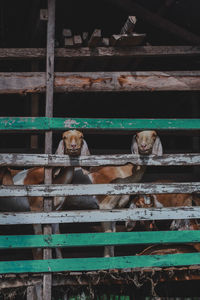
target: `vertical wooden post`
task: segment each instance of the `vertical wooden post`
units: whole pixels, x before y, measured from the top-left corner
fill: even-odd
[[[31,116],[34,117],[38,117],[39,115],[39,103],[40,95],[38,94],[32,94],[31,97]],[[31,149],[38,149],[38,135],[36,134],[32,134],[30,138],[30,145]],[[37,62],[32,62],[31,65],[31,71],[33,72],[37,72],[39,69],[39,63]]]
[[[55,0],[48,0],[48,12],[47,35],[47,43],[46,66],[46,102],[45,117],[53,117],[53,104],[54,82],[54,46],[55,36],[54,38],[55,32]],[[43,278],[43,300],[51,300],[52,274],[45,274]],[[45,133],[45,153],[48,154],[52,153],[52,131],[50,131]],[[44,198],[44,212],[48,212],[52,210],[52,198]],[[45,184],[52,184],[52,170],[47,168],[45,171]],[[52,249],[44,249],[44,253],[43,258],[46,259],[50,259],[52,256]],[[51,234],[52,230],[51,225],[46,225],[44,228],[44,234]]]
[[[192,98],[192,117],[195,118],[199,118],[199,107],[200,109],[199,102],[199,95],[198,95],[195,93]],[[199,153],[200,149],[200,140],[199,136],[193,136],[192,141],[192,145],[193,149],[192,149],[195,153]],[[200,167],[198,166],[194,166],[193,169],[193,173],[194,179],[199,178],[200,174]]]

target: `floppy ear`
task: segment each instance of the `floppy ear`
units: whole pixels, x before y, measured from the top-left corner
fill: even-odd
[[[64,143],[62,139],[59,143],[58,147],[55,153],[55,154],[60,155],[64,155]],[[55,167],[57,168],[53,168],[52,175],[54,179],[55,177],[60,173],[61,169],[60,167]]]
[[[10,170],[6,170],[6,171],[3,177],[2,182],[3,185],[14,185],[12,177],[10,172],[8,171]]]
[[[90,152],[87,144],[85,140],[83,138],[83,142],[81,150],[81,154],[79,155],[84,156],[90,155]]]
[[[163,149],[161,141],[159,137],[157,136],[152,149],[152,154],[159,156],[162,156],[163,154]]]
[[[137,141],[136,140],[136,135],[134,135],[132,140],[131,149],[131,153],[135,154],[139,154]]]
[[[58,147],[55,153],[56,154],[60,155],[64,155],[64,143],[62,139],[59,143]]]

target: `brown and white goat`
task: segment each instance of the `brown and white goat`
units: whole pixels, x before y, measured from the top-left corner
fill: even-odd
[[[145,166],[136,166],[129,163],[124,166],[111,166],[92,168],[88,175],[90,179],[93,184],[114,183],[134,183],[139,182],[142,178],[146,168]],[[152,154],[161,156],[163,153],[162,145],[160,139],[155,131],[143,131],[136,134],[133,138],[131,148],[131,152],[134,154],[144,155],[148,155]],[[125,196],[117,195],[113,196],[107,195],[109,196],[98,196],[99,208],[102,209],[107,209],[122,208],[126,206],[129,201],[129,195],[123,195]],[[114,222],[103,222],[102,225],[104,232],[112,232],[116,231]],[[114,247],[110,246],[104,248],[104,256],[114,256]]]
[[[175,193],[173,194],[158,194],[138,195],[132,199],[131,203],[129,207],[133,209],[138,208],[148,208],[153,207],[157,208],[168,207],[180,207],[178,206],[185,207],[192,206],[194,204],[199,206],[199,196],[191,194],[185,194]],[[196,219],[180,219],[178,220],[174,220],[168,224],[169,230],[199,230],[200,226]],[[139,221],[147,230],[160,230],[160,225],[161,221],[158,221],[155,225],[155,221]],[[127,221],[126,226],[127,230],[130,231],[134,229],[136,222],[134,221]],[[200,242],[192,245],[197,251],[200,251]],[[165,223],[165,230],[166,228],[166,221]],[[164,182],[170,182],[168,181],[161,181]]]
[[[44,183],[44,179],[45,167],[37,167],[21,171],[4,168],[0,168],[0,182],[4,184],[25,185],[40,184]],[[89,150],[87,144],[83,138],[83,134],[79,131],[75,130],[71,130],[63,133],[62,139],[60,142],[56,151],[56,154],[61,155],[65,154],[70,156],[89,155]],[[0,200],[0,211],[43,211],[43,197],[7,197]],[[68,166],[70,167],[53,168],[53,177],[52,184],[66,184],[71,183],[73,178],[74,172],[74,167]],[[61,209],[61,208],[65,201],[65,197],[54,197],[53,202],[55,210]],[[41,225],[33,225],[35,234],[41,234],[42,230]],[[57,223],[53,228],[53,232],[58,234],[59,230]],[[41,258],[41,251],[34,257]]]
[[[192,206],[192,201],[193,196],[190,194],[185,194],[176,193],[172,194],[156,194],[138,195],[133,198],[130,204],[129,208],[133,209],[136,208],[149,208],[153,207],[157,208],[168,207],[191,206]],[[156,229],[155,221],[151,222],[145,221],[146,222],[141,221],[140,222],[147,230],[151,230]],[[135,227],[136,223],[135,221],[127,221],[126,224],[127,230],[130,231]],[[181,226],[180,222],[177,220],[173,222],[172,221],[171,228],[174,229],[178,224]],[[159,181],[160,183],[163,182],[170,182],[168,181]]]

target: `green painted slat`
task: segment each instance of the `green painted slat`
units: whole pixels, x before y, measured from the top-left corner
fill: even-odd
[[[0,117],[0,130],[44,130],[48,130],[50,126],[49,121],[49,119],[45,117]]]
[[[34,118],[30,117],[10,117],[6,118],[2,117],[0,119],[0,130],[57,130],[80,129],[89,129],[94,130],[98,129],[111,130],[131,130],[154,129],[160,129],[164,130],[171,129],[187,130],[191,129],[196,130],[200,129],[200,119],[82,119],[78,118],[74,119],[37,117]]]
[[[160,255],[138,256],[132,256],[112,257],[106,258],[102,257],[98,258],[83,258],[61,259],[41,260],[37,260],[29,261],[31,260],[21,261],[0,261],[0,274],[15,273],[26,273],[51,272],[74,271],[84,271],[95,270],[116,269],[133,268],[156,267],[185,266],[192,265],[200,265],[200,253],[187,253],[185,254],[178,254]]]
[[[32,248],[36,248],[39,247],[43,248],[50,247],[74,247],[93,246],[116,245],[143,244],[152,244],[175,243],[196,243],[200,242],[200,233],[196,230],[191,231],[169,231],[147,232],[126,232],[104,233],[89,233],[73,234],[39,235],[28,235],[6,236],[0,236],[0,249]]]

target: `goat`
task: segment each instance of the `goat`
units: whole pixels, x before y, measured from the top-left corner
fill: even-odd
[[[192,206],[193,202],[197,205],[199,205],[199,199],[197,195],[189,194],[185,194],[176,193],[172,194],[158,194],[138,195],[132,199],[132,201],[129,207],[133,209],[136,208],[147,208],[154,207],[158,208],[167,207]],[[183,219],[179,220],[174,220],[170,222],[169,229],[172,230],[199,230],[200,226],[196,219]],[[157,230],[160,226],[161,220],[155,224],[155,221],[151,222],[151,221],[139,222],[144,225],[147,230]],[[136,224],[136,221],[126,221],[126,227],[128,231],[133,230]],[[200,249],[200,243],[191,244],[199,253]],[[170,182],[168,181],[161,181],[164,182]],[[166,225],[165,228],[166,230]]]
[[[146,168],[145,166],[136,166],[129,163],[124,166],[111,166],[99,167],[91,168],[89,174],[88,172],[88,177],[93,184],[114,183],[133,183],[138,182],[141,180]],[[143,131],[136,134],[133,138],[131,148],[131,152],[134,154],[148,155],[152,154],[157,155],[162,155],[163,151],[162,146],[160,139],[155,131]],[[122,208],[126,206],[129,201],[129,195],[119,196],[112,196],[99,196],[97,197],[99,204],[99,209],[107,209]],[[102,225],[104,232],[115,232],[115,222],[103,222]],[[110,246],[104,248],[104,257],[114,256],[114,247]]]
[[[0,169],[0,180],[3,184],[7,184],[7,180],[10,179],[10,184],[19,185],[25,185],[40,184],[44,183],[44,179],[45,167],[36,167],[30,169],[21,171],[5,169]],[[62,139],[60,142],[56,151],[56,154],[61,155],[65,154],[70,156],[89,155],[89,150],[86,142],[83,138],[83,134],[79,131],[75,130],[71,130],[63,133]],[[0,211],[42,211],[43,207],[43,197],[6,197],[5,199],[1,199],[0,204]],[[70,167],[54,168],[53,171],[53,177],[52,184],[66,184],[71,183],[73,178],[74,172],[74,167],[68,166]],[[66,197],[54,197],[53,201],[53,205],[56,210],[60,209],[64,203]],[[33,226],[35,234],[42,234],[42,228],[40,224]],[[59,229],[57,224],[54,224],[53,229],[52,227],[54,233],[58,233]],[[35,254],[35,258],[40,259],[41,257],[41,251]],[[12,173],[14,175],[12,178]]]
[[[158,208],[167,207],[191,206],[192,206],[193,196],[190,194],[185,194],[175,193],[173,194],[156,194],[138,195],[132,199],[129,208],[133,209],[136,208],[147,208],[154,207]],[[140,224],[144,225],[144,227],[148,230],[158,229],[154,221],[152,222],[145,221],[140,221]],[[136,221],[127,221],[126,223],[126,227],[128,231],[132,231],[136,224]],[[170,227],[173,229],[178,226],[182,226],[181,223],[177,220],[173,222],[172,222]],[[170,181],[166,181],[163,180],[158,182],[168,182]],[[186,225],[185,220],[184,221],[185,225],[184,226]]]

